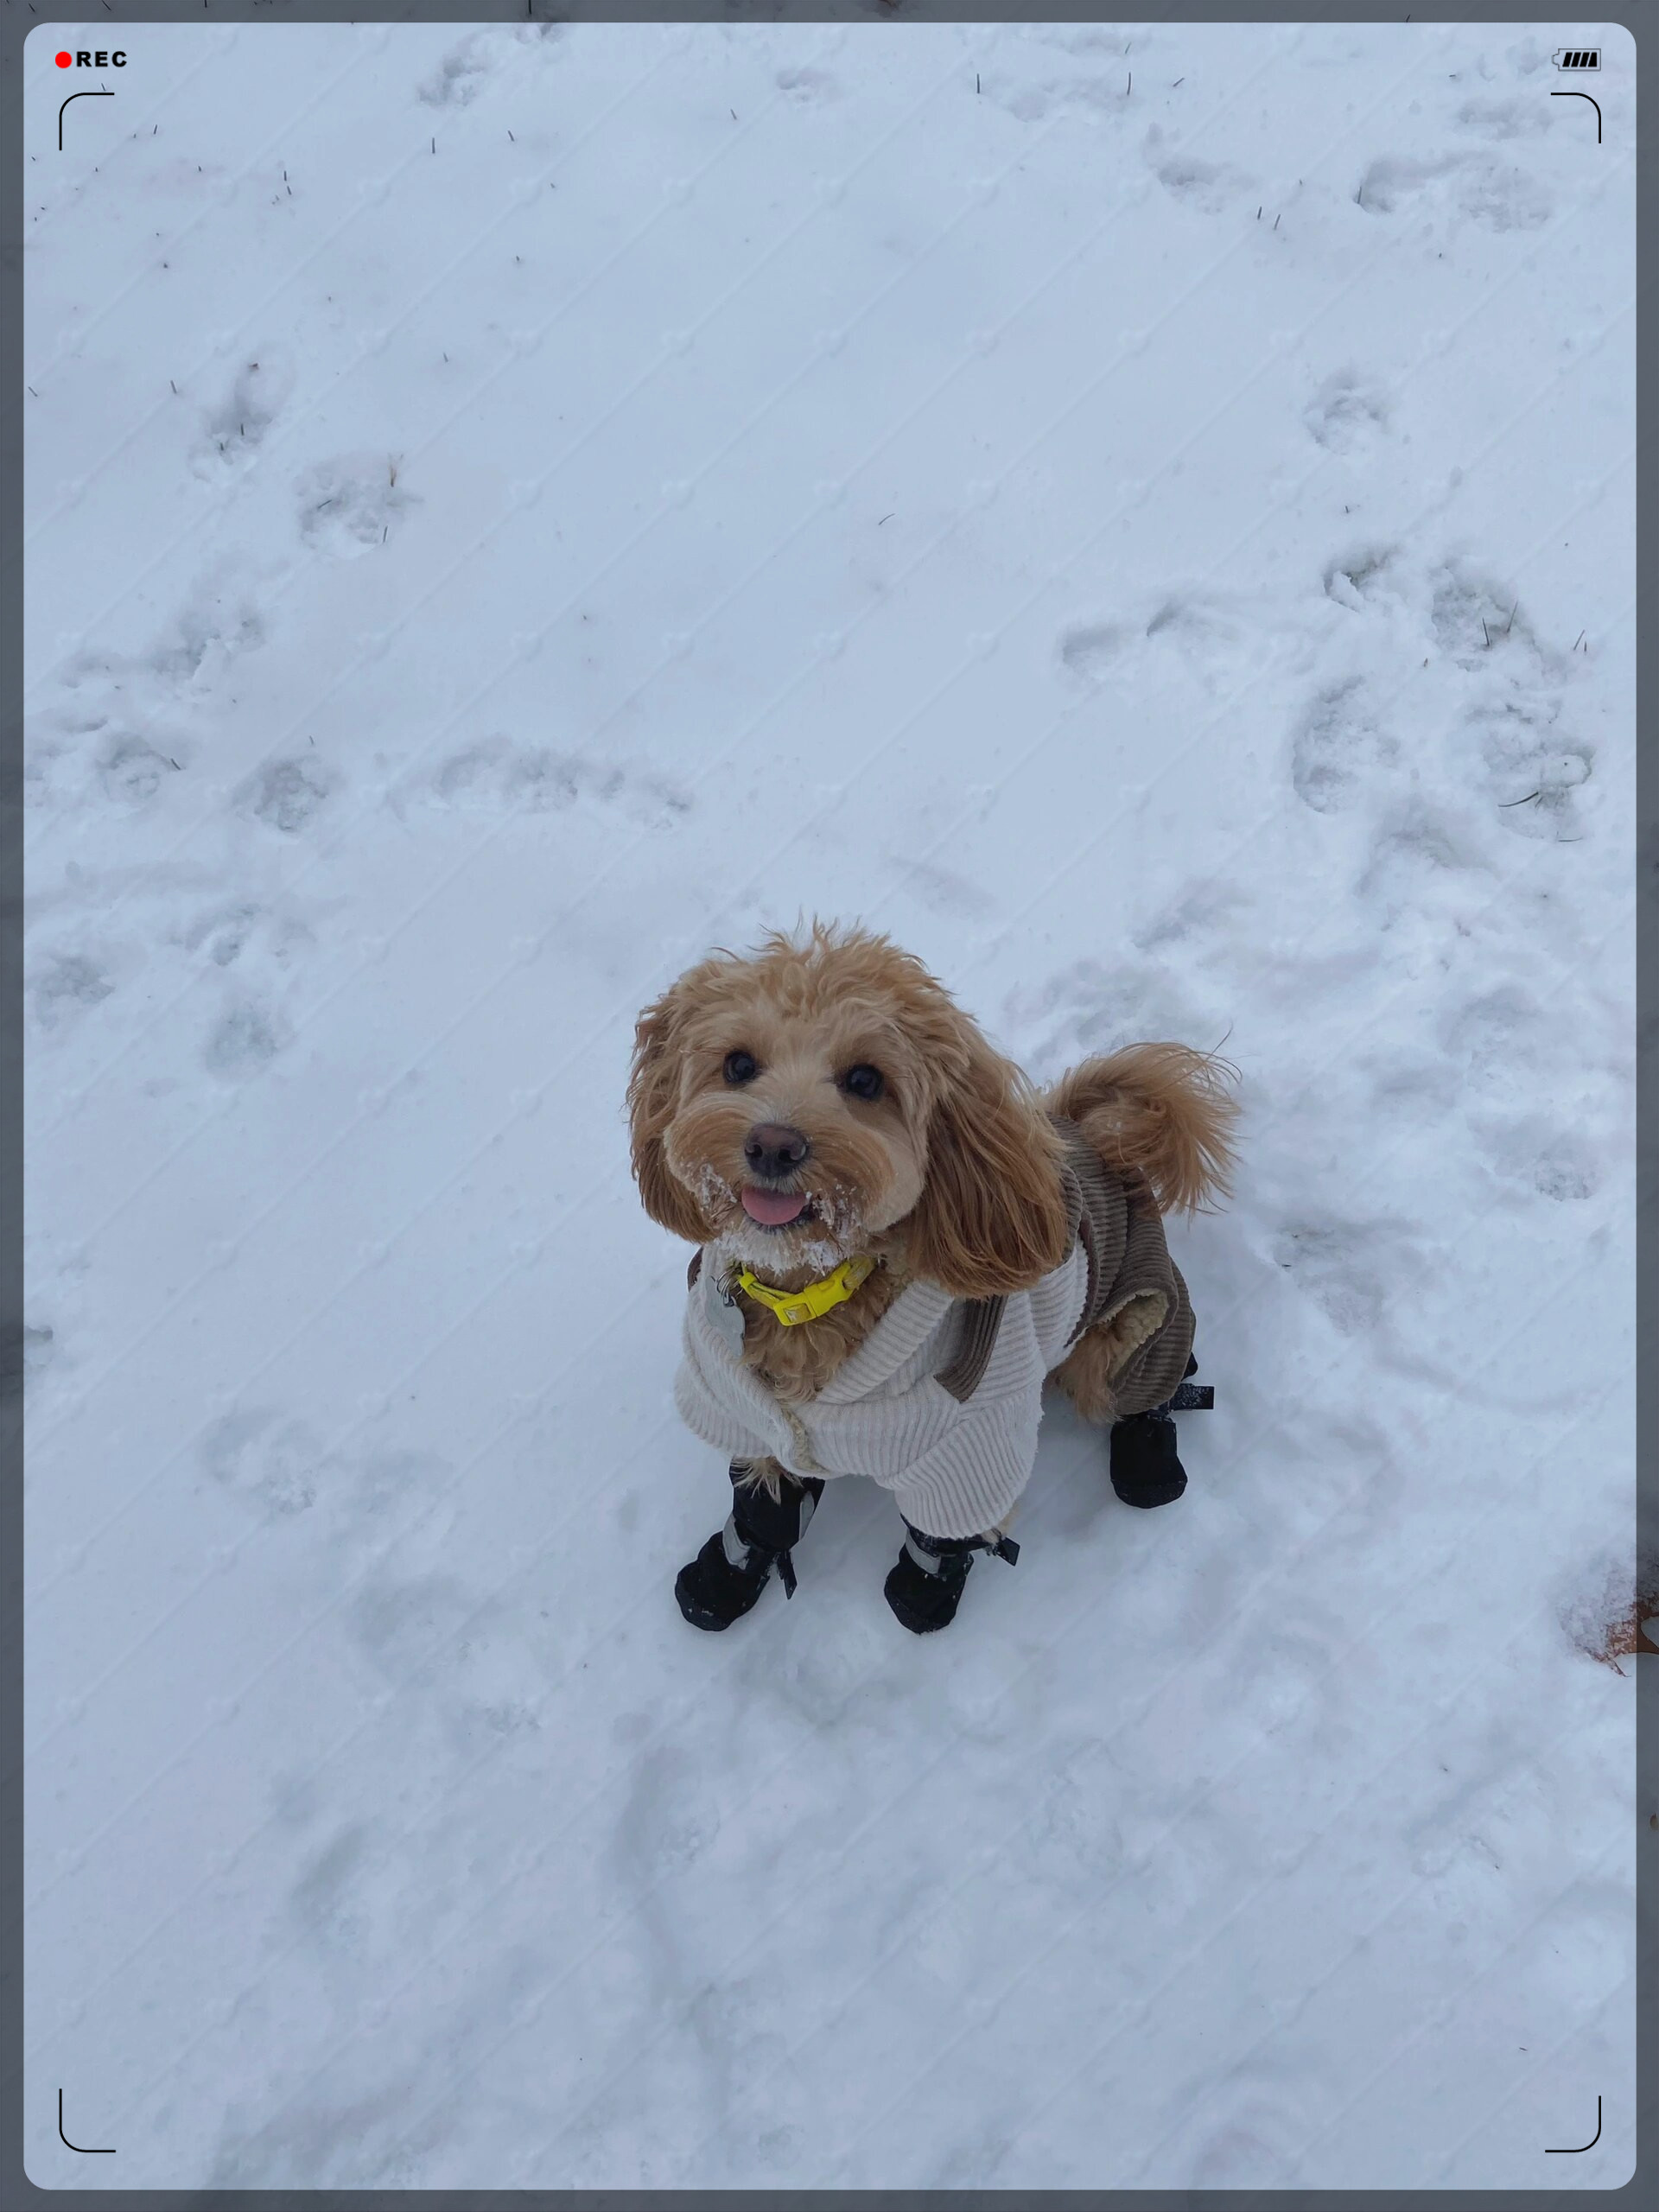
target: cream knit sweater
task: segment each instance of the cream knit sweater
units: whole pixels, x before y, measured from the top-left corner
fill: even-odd
[[[743,1317],[721,1294],[719,1266],[704,1266],[690,1293],[675,1401],[690,1428],[730,1458],[772,1457],[795,1475],[866,1475],[892,1491],[906,1521],[929,1535],[962,1539],[992,1530],[1023,1491],[1034,1464],[1045,1377],[1058,1362],[1083,1314],[1090,1279],[1085,1250],[1076,1242],[1067,1259],[1031,1289],[1007,1298],[988,1363],[971,1397],[961,1403],[935,1377],[956,1351],[963,1312],[948,1292],[925,1281],[906,1287],[817,1397],[805,1405],[785,1405],[741,1361]]]

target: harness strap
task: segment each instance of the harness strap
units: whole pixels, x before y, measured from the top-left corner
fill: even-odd
[[[777,1566],[787,1599],[793,1598],[798,1584],[792,1557],[793,1542],[798,1542],[810,1523],[817,1504],[817,1491],[804,1487],[798,1503],[796,1534],[791,1545],[780,1547],[746,1540],[738,1529],[736,1506],[728,1515],[721,1530],[722,1549],[730,1566],[741,1571],[747,1567],[753,1554],[761,1554]]]
[[[965,1402],[984,1377],[998,1335],[1007,1298],[1000,1295],[988,1299],[963,1302],[963,1326],[956,1355],[945,1368],[938,1371],[935,1378],[957,1402]]]
[[[976,1536],[970,1539],[931,1540],[939,1548],[929,1549],[929,1540],[921,1539],[919,1533],[907,1523],[904,1548],[918,1568],[934,1578],[942,1573],[942,1554],[947,1552],[964,1553],[980,1549],[1004,1560],[1007,1564],[1016,1563],[1020,1548],[1017,1542],[1005,1534]]]

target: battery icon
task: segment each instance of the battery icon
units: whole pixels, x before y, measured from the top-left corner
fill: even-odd
[[[1599,71],[1599,49],[1556,49],[1552,57],[1555,67],[1564,71]]]

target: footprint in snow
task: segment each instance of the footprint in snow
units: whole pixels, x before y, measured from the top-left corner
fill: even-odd
[[[1488,229],[1500,232],[1537,229],[1547,223],[1554,211],[1554,201],[1540,182],[1513,166],[1494,159],[1471,162],[1458,182],[1457,201],[1463,213]]]
[[[286,349],[276,344],[262,344],[257,356],[251,356],[236,372],[225,399],[206,416],[193,461],[197,474],[208,478],[227,467],[236,467],[256,456],[295,388],[295,371]]]
[[[544,48],[563,38],[567,28],[563,22],[543,21],[478,30],[446,53],[435,71],[416,90],[419,101],[439,111],[458,110],[471,105],[484,92],[491,78],[504,64],[511,66],[512,58],[506,51],[507,43],[530,48]]]
[[[1220,213],[1253,188],[1250,178],[1230,165],[1206,162],[1186,151],[1168,149],[1161,129],[1154,124],[1148,131],[1145,145],[1145,158],[1159,184],[1177,201],[1204,213]]]
[[[1331,1221],[1287,1227],[1274,1237],[1271,1249],[1273,1259],[1300,1289],[1314,1299],[1334,1326],[1344,1335],[1369,1334],[1377,1330],[1393,1293],[1404,1287],[1412,1268],[1412,1248],[1407,1232],[1398,1225],[1382,1222],[1363,1223]]]
[[[1390,404],[1382,386],[1354,368],[1344,368],[1327,377],[1304,409],[1303,419],[1311,436],[1322,447],[1333,452],[1350,453],[1363,449],[1390,429]]]
[[[1590,742],[1560,728],[1560,701],[1528,702],[1516,697],[1497,709],[1481,709],[1470,720],[1469,734],[1479,747],[1488,795],[1502,825],[1510,834],[1556,842],[1578,842],[1587,833],[1577,794],[1592,777],[1594,756]]]
[[[378,1575],[360,1588],[347,1611],[345,1625],[350,1637],[397,1687],[422,1680],[429,1669],[444,1667],[446,1642],[451,1642],[475,1604],[474,1592],[451,1574],[434,1573],[404,1580]]]
[[[1130,932],[1130,940],[1141,951],[1152,952],[1179,944],[1196,950],[1207,940],[1232,936],[1239,911],[1249,903],[1247,893],[1237,887],[1205,880],[1192,884],[1181,896],[1164,905],[1149,922]]]
[[[202,579],[174,618],[169,632],[149,652],[129,655],[82,650],[67,658],[57,678],[63,690],[83,696],[45,712],[29,728],[22,793],[29,805],[60,810],[102,800],[131,810],[148,807],[175,777],[191,766],[197,747],[188,732],[188,714],[207,701],[226,664],[264,645],[267,627],[257,605],[227,564]]]
[[[1431,572],[1430,624],[1435,642],[1442,652],[1466,670],[1497,669],[1511,681],[1566,674],[1564,658],[1545,652],[1535,637],[1518,596],[1464,563],[1453,560]]]
[[[1038,1082],[1051,1082],[1077,1059],[1111,1052],[1148,1037],[1201,1035],[1210,1026],[1210,1014],[1196,1009],[1177,986],[1189,963],[1115,961],[1112,964],[1084,958],[1039,985],[1007,995],[1001,1027],[1016,1057]]]
[[[895,880],[902,884],[931,911],[966,919],[983,918],[987,909],[986,891],[952,872],[889,852],[886,860]]]
[[[1471,846],[1460,827],[1431,808],[1414,792],[1382,811],[1370,837],[1367,863],[1355,886],[1356,895],[1381,912],[1379,926],[1387,931],[1403,915],[1421,916],[1432,910],[1443,923],[1448,916],[1458,920],[1473,873],[1489,868],[1484,854]]]
[[[1296,793],[1306,805],[1321,813],[1337,813],[1354,806],[1398,759],[1398,745],[1382,726],[1379,709],[1362,679],[1354,677],[1328,688],[1314,698],[1292,743],[1291,779]]]
[[[203,1050],[204,1065],[214,1074],[234,1078],[255,1075],[272,1061],[287,1039],[287,1027],[276,1016],[253,1001],[245,1001],[228,1007],[210,1030]]]
[[[1581,1203],[1592,1198],[1602,1185],[1603,1166],[1597,1145],[1580,1129],[1564,1128],[1546,1115],[1524,1115],[1501,1120],[1470,1116],[1470,1129],[1501,1179],[1554,1204]]]
[[[1058,642],[1059,657],[1064,666],[1073,674],[1093,683],[1103,679],[1134,642],[1135,632],[1128,624],[1101,623],[1076,626],[1062,633]]]
[[[262,1519],[270,1522],[290,1519],[308,1510],[315,1503],[320,1479],[327,1478],[334,1465],[315,1433],[302,1421],[289,1421],[278,1424],[275,1413],[261,1411],[228,1414],[213,1424],[199,1448],[202,1467],[211,1480],[248,1506]]]
[[[1460,128],[1489,139],[1503,140],[1541,135],[1550,127],[1550,115],[1536,99],[1497,99],[1469,100],[1459,111],[1455,120]]]
[[[779,89],[798,104],[816,104],[836,99],[840,94],[840,86],[836,79],[826,72],[812,67],[793,67],[779,71],[774,79]]]
[[[1323,582],[1326,596],[1351,611],[1362,613],[1389,594],[1400,596],[1399,547],[1361,547],[1333,561],[1324,573]]]
[[[411,494],[398,486],[397,461],[381,454],[359,453],[321,461],[305,472],[296,483],[301,537],[314,551],[338,560],[359,557],[386,543],[391,527],[413,502]]]
[[[1592,1197],[1603,1183],[1603,1161],[1617,1147],[1626,1094],[1622,1077],[1594,1064],[1578,1033],[1562,1026],[1519,984],[1505,983],[1477,996],[1446,1016],[1439,1027],[1444,1065],[1455,1078],[1457,1103],[1477,1146],[1500,1179],[1556,1204],[1580,1202]],[[1575,1094],[1573,1123],[1539,1109],[1539,1101]]]
[[[251,906],[239,906],[219,911],[194,924],[181,938],[188,950],[205,949],[211,962],[223,968],[235,963],[251,942],[260,911]]]
[[[1223,165],[1211,164],[1189,156],[1179,156],[1154,165],[1154,174],[1160,184],[1175,200],[1204,213],[1219,213],[1245,189],[1246,181]]]
[[[43,1031],[56,1032],[113,994],[117,986],[103,963],[86,951],[60,951],[48,955],[36,971],[30,992],[36,1022]]]
[[[1076,114],[1111,117],[1125,111],[1131,105],[1125,68],[1116,67],[1104,76],[1090,76],[1076,73],[1044,84],[1014,85],[1005,77],[982,73],[982,95],[1020,121],[1040,122],[1052,116]]]
[[[349,1824],[309,1861],[289,1892],[288,1910],[311,1944],[328,1955],[356,1955],[363,1950],[373,1923],[364,1875],[368,1872],[367,1847],[374,1828],[368,1822]]]
[[[436,70],[417,90],[418,99],[436,109],[462,108],[471,104],[483,91],[495,66],[491,41],[481,31],[461,41],[444,56]]]
[[[125,697],[111,700],[122,709],[120,720],[109,714],[60,709],[44,714],[30,727],[16,794],[27,806],[43,808],[79,804],[101,798],[126,811],[144,809],[190,761],[193,749],[188,740],[150,722],[148,736],[129,726]]]
[[[174,941],[192,952],[202,952],[213,965],[229,969],[257,944],[266,957],[286,965],[299,950],[315,942],[313,933],[304,923],[245,901],[213,906],[173,935]]]
[[[1543,186],[1518,168],[1488,156],[1453,154],[1427,161],[1388,156],[1372,162],[1360,178],[1355,194],[1357,204],[1368,213],[1383,217],[1397,215],[1421,204],[1428,212],[1469,219],[1497,232],[1535,229],[1548,220],[1554,206]]]
[[[1147,622],[1146,640],[1156,649],[1173,652],[1207,690],[1214,692],[1222,683],[1236,679],[1261,652],[1261,639],[1228,602],[1205,595],[1176,594],[1165,600]]]
[[[161,647],[150,656],[148,665],[154,674],[174,686],[192,684],[215,652],[229,659],[264,645],[267,635],[264,617],[245,595],[239,606],[227,606],[228,594],[207,587],[194,603],[182,610],[175,623],[175,643]]]
[[[264,764],[238,791],[235,801],[237,810],[288,836],[297,836],[311,823],[338,791],[341,780],[313,749],[293,757]]]
[[[1543,1008],[1531,995],[1514,983],[1503,982],[1446,1013],[1437,1025],[1442,1052],[1459,1066],[1464,1085],[1514,1097],[1548,1077],[1548,1047],[1554,1035]]]
[[[145,740],[131,734],[114,739],[107,747],[99,763],[99,774],[103,789],[109,797],[131,808],[147,804],[172,777],[181,771],[182,763],[175,754],[164,753]]]
[[[1330,1216],[1293,1220],[1273,1239],[1269,1254],[1298,1292],[1310,1299],[1339,1335],[1361,1339],[1372,1363],[1382,1371],[1452,1388],[1459,1378],[1445,1366],[1422,1311],[1421,1287],[1434,1273],[1421,1228],[1408,1221],[1375,1217],[1359,1222]],[[1425,1185],[1444,1173],[1438,1166],[1420,1178]]]
[[[644,823],[664,827],[690,813],[695,802],[685,790],[649,771],[597,760],[581,753],[519,746],[504,738],[493,738],[471,746],[441,765],[423,790],[429,800],[453,809],[507,809],[531,815],[565,810],[581,803],[598,804]]]
[[[1452,155],[1426,161],[1385,156],[1371,162],[1360,178],[1355,194],[1356,203],[1370,213],[1392,215],[1456,168],[1461,156]]]
[[[1564,722],[1564,690],[1573,671],[1570,656],[1546,645],[1534,632],[1518,600],[1460,563],[1452,562],[1433,574],[1430,622],[1433,637],[1446,658],[1473,681],[1474,694],[1458,739],[1465,753],[1468,777],[1510,834],[1558,842],[1577,842],[1587,835],[1585,807],[1578,795],[1593,775],[1595,748]]]

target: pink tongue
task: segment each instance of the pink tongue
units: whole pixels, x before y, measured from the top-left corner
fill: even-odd
[[[782,1225],[795,1220],[804,1210],[807,1200],[803,1194],[786,1194],[765,1191],[753,1186],[745,1186],[741,1193],[741,1204],[749,1216],[764,1225]]]

